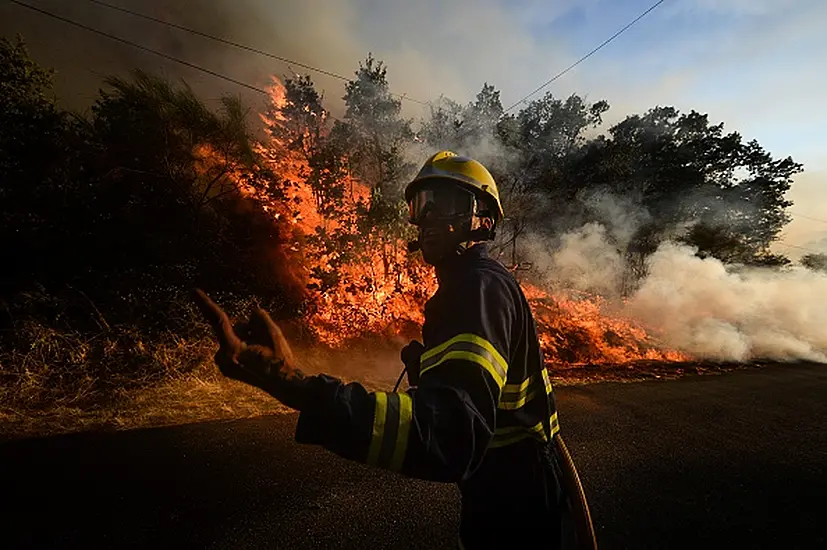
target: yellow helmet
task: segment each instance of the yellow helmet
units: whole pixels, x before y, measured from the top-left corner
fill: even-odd
[[[425,163],[417,175],[407,186],[405,190],[405,202],[410,202],[417,190],[423,182],[433,179],[449,179],[457,182],[477,195],[481,195],[495,205],[495,223],[499,222],[504,216],[497,186],[491,173],[478,161],[458,155],[451,151],[443,150],[430,157]]]

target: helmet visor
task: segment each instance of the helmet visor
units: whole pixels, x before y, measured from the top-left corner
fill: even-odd
[[[475,206],[475,198],[472,192],[456,185],[448,185],[423,186],[416,192],[408,203],[409,209],[409,222],[415,224],[421,223],[429,212],[434,218],[453,218],[473,215]]]

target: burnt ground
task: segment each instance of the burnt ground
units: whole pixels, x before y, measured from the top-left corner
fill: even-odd
[[[416,481],[344,461],[317,448],[300,446],[291,441],[296,415],[276,416],[109,433],[99,432],[14,441],[0,445],[4,512],[2,518],[3,548],[150,548],[442,548],[455,544],[458,498],[454,486]],[[676,380],[650,380],[632,384],[612,382],[557,387],[563,433],[577,462],[591,505],[601,548],[827,548],[824,498],[827,493],[827,365],[779,364],[724,372],[717,376],[686,375]]]

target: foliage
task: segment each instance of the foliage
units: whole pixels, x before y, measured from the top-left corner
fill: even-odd
[[[821,253],[811,253],[803,256],[800,260],[800,264],[810,270],[817,271],[827,272],[827,254]]]
[[[405,160],[404,152],[413,137],[410,121],[401,117],[401,101],[390,94],[385,65],[369,55],[346,87],[344,117],[328,126],[328,114],[320,107],[319,96],[308,77],[285,80],[284,102],[272,105],[267,118],[276,122],[268,126],[268,132],[278,146],[297,151],[306,163],[296,176],[313,191],[316,211],[323,217],[323,222],[307,240],[313,287],[324,291],[343,285],[352,286],[355,282],[342,277],[341,267],[355,263],[371,264],[377,250],[382,261],[381,281],[367,282],[368,286],[392,279],[406,268],[396,261],[399,240],[409,235],[410,229],[404,217],[406,209],[401,196],[402,188],[411,175],[412,165]],[[367,192],[355,192],[354,185]]]
[[[253,294],[279,314],[296,314],[302,291],[283,272],[285,240],[280,226],[254,197],[260,194],[273,198],[283,197],[283,183],[259,158],[248,135],[248,113],[236,98],[223,98],[217,111],[211,110],[188,88],[136,70],[130,79],[109,79],[87,118],[64,112],[52,100],[49,76],[29,58],[21,41],[0,43],[0,123],[0,240],[6,262],[0,289],[0,345],[8,354],[35,344],[20,341],[18,328],[32,322],[61,334],[77,333],[81,339],[108,330],[140,331],[145,338],[160,337],[172,330],[187,330],[171,317],[170,304],[186,296],[195,284],[219,293],[228,290],[241,297]],[[33,294],[50,297],[27,303],[25,296]],[[53,364],[56,373],[66,365]]]
[[[77,334],[79,343],[104,330],[116,342],[126,342],[134,331],[163,338],[185,328],[169,308],[195,284],[244,304],[252,296],[283,318],[307,312],[307,283],[325,298],[344,292],[404,293],[403,281],[423,281],[423,265],[405,256],[403,242],[412,236],[401,191],[418,166],[407,155],[416,148],[451,149],[483,160],[499,182],[506,215],[493,250],[515,265],[525,260],[520,246],[531,233],[553,241],[591,221],[606,225],[637,278],[644,274],[645,260],[666,238],[689,243],[702,255],[746,265],[786,265],[789,261],[768,251],[789,219],[785,194],[801,165],[788,158],[777,159],[759,145],[708,121],[707,115],[662,105],[604,128],[607,101],[590,102],[576,94],[562,100],[550,93],[506,114],[497,89],[487,82],[467,105],[441,97],[421,121],[404,117],[402,101],[390,92],[386,65],[369,54],[345,87],[343,118],[334,121],[310,77],[289,78],[262,118],[270,140],[262,145],[252,140],[251,115],[238,99],[224,96],[216,107],[207,106],[185,83],[174,83],[136,69],[129,78],[108,78],[88,116],[62,111],[53,98],[50,74],[29,58],[22,40],[0,39],[0,240],[7,263],[0,286],[0,345],[16,353],[34,344],[19,340],[20,334],[40,334],[38,342],[53,342],[63,334]],[[303,206],[295,192],[306,185],[321,222],[313,233],[298,239],[291,223]],[[310,281],[301,280],[285,266],[303,255]],[[801,263],[811,269],[824,269],[825,255],[809,255]],[[611,196],[633,214],[624,218],[600,199]],[[138,370],[153,371],[149,361],[129,361]],[[81,364],[58,353],[50,362]],[[53,332],[36,332],[30,320]],[[53,299],[26,300],[32,293]],[[15,337],[12,327],[29,327]]]
[[[507,218],[496,250],[510,252],[512,264],[521,260],[517,241],[532,233],[553,239],[592,221],[600,223],[619,233],[632,233],[616,244],[625,250],[631,266],[640,268],[633,276],[642,277],[646,258],[665,239],[674,239],[697,247],[700,255],[718,257],[721,261],[754,265],[786,265],[788,259],[772,255],[768,250],[790,218],[786,211],[791,204],[785,197],[793,176],[803,168],[790,158],[776,159],[754,141],[744,142],[737,132],[724,133],[723,124],[711,125],[706,115],[693,111],[684,114],[671,107],[656,107],[641,115],[631,115],[597,135],[609,106],[605,100],[589,103],[575,94],[562,101],[550,93],[525,105],[520,111],[503,115],[498,95],[487,83],[474,102],[464,107],[444,97],[434,104],[420,134],[429,145],[474,152],[490,167],[500,185]],[[485,118],[496,119],[492,132],[464,132],[462,128],[478,128]],[[605,209],[603,196],[623,205],[624,215],[618,215],[617,208]],[[634,227],[616,227],[631,221]]]

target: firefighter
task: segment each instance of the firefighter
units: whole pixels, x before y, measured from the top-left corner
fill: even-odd
[[[305,376],[297,367],[289,346],[275,322],[261,309],[253,313],[243,338],[234,331],[225,313],[202,292],[197,291],[199,305],[215,329],[221,347],[214,359],[224,374],[263,389],[287,405],[300,411],[296,431],[297,442],[319,445],[343,457],[427,480],[458,483],[462,499],[459,546],[466,549],[512,547],[525,543],[550,548],[595,547],[587,506],[573,466],[562,442],[553,389],[544,365],[531,310],[516,280],[504,266],[489,256],[485,242],[492,239],[503,214],[497,187],[489,171],[477,161],[444,150],[430,157],[405,191],[411,223],[418,227],[418,238],[408,248],[421,250],[425,262],[435,267],[439,288],[425,306],[422,343],[412,342],[402,350],[410,387],[406,392],[370,392],[358,383],[345,384],[329,375]]]

